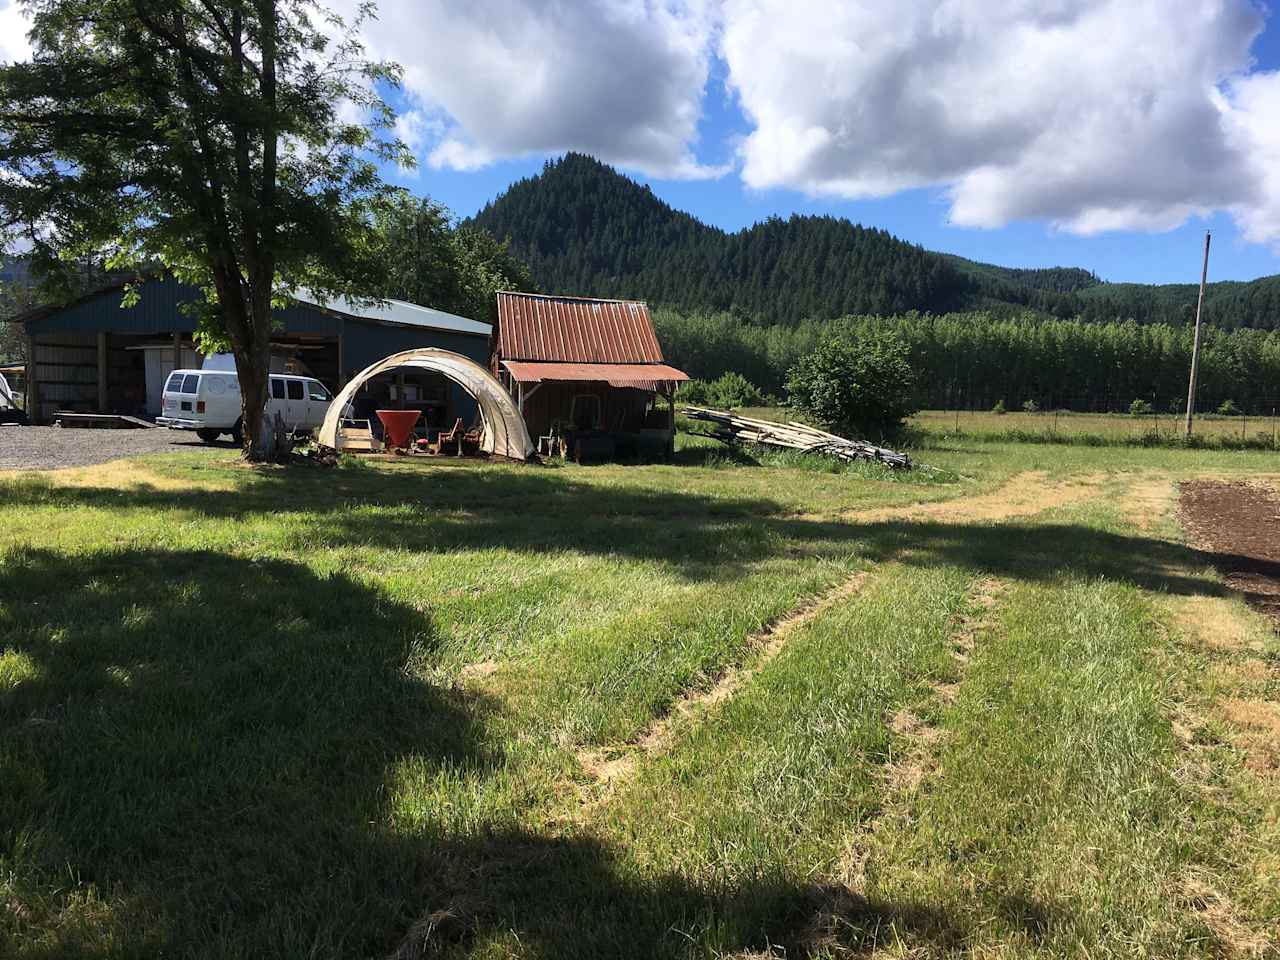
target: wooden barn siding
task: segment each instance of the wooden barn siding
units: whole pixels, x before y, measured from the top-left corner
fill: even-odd
[[[580,395],[595,395],[601,399],[602,427],[608,430],[617,429],[620,415],[624,424],[629,417],[641,418],[654,395],[649,392],[627,388],[615,388],[600,382],[585,382],[569,383],[545,382],[536,392],[526,398],[523,413],[530,435],[536,437],[547,434],[555,421],[569,422],[572,411],[573,397]]]
[[[95,335],[47,334],[33,342],[33,364],[38,390],[38,402],[32,413],[37,422],[48,422],[56,410],[94,406],[97,396],[97,341]]]

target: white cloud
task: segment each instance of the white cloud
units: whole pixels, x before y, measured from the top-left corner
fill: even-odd
[[[912,188],[936,189],[948,203],[952,223],[983,228],[1036,218],[1073,233],[1169,229],[1194,216],[1229,210],[1249,241],[1280,243],[1280,73],[1258,71],[1249,51],[1265,20],[1260,0],[380,0],[379,18],[364,29],[369,52],[403,64],[407,103],[395,132],[430,169],[473,170],[505,158],[579,150],[658,178],[723,176],[729,167],[709,167],[697,158],[699,127],[712,57],[723,58],[729,87],[747,119],[748,133],[735,141],[742,180],[751,188],[782,187],[839,198],[883,197]],[[12,3],[0,7],[0,59],[28,56],[23,15]],[[352,14],[359,0],[327,0]]]
[[[432,150],[428,157],[428,164],[434,169],[453,169],[463,171],[477,170],[494,162],[494,155],[484,148],[476,145],[467,143],[455,134],[444,137]]]
[[[1245,239],[1256,242],[1280,243],[1280,72],[1266,72],[1239,78],[1230,84],[1224,104],[1229,143],[1247,157],[1249,172],[1244,184],[1247,188],[1245,197],[1231,209]]]
[[[29,22],[23,9],[11,0],[7,3],[0,3],[0,62],[11,62],[29,59],[31,55],[31,48],[26,35],[29,29]]]
[[[1248,0],[906,0],[836,4],[814,0],[726,0],[721,45],[733,87],[754,128],[740,147],[743,180],[752,188],[791,187],[821,196],[878,197],[917,187],[943,188],[950,201],[953,223],[992,228],[1018,219],[1043,218],[1066,230],[1084,234],[1120,229],[1162,230],[1176,226],[1192,214],[1232,208],[1255,237],[1280,235],[1280,182],[1261,190],[1261,170],[1275,171],[1280,138],[1274,129],[1280,91],[1273,79],[1243,76],[1263,16]],[[1267,192],[1273,197],[1270,220],[1251,211]],[[1264,149],[1271,150],[1271,165],[1258,162]]]
[[[577,2],[501,0],[381,0],[377,21],[364,32],[371,54],[396,60],[405,67],[405,87],[416,111],[441,121],[427,159],[432,166],[472,169],[500,158],[576,149],[642,172],[667,177],[696,177],[720,174],[699,164],[693,152],[711,51],[712,12],[698,0],[581,0]]]

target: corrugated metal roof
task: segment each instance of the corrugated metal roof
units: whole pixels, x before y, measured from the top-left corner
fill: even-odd
[[[197,322],[181,310],[182,304],[200,301],[200,290],[177,282],[171,275],[146,277],[140,281],[141,293],[137,303],[125,308],[122,303],[126,280],[116,280],[69,303],[40,306],[17,318],[32,335],[87,332],[106,330],[117,333],[152,334],[195,331]],[[287,307],[274,311],[286,333],[337,335],[343,330],[344,316],[383,325],[392,324],[489,337],[491,325],[396,299],[371,304],[342,298],[325,303],[306,291],[301,291]]]
[[[505,360],[501,363],[517,381],[525,383],[545,381],[603,382],[615,387],[628,387],[645,390],[657,390],[658,385],[689,380],[688,375],[674,367],[658,363],[590,363],[534,362]]]
[[[652,324],[647,304],[641,302],[572,298],[505,292],[499,292],[498,298],[498,333],[497,356],[501,359],[590,363],[662,363],[663,357]]]

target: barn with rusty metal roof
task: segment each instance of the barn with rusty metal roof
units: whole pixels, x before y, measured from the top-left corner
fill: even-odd
[[[641,302],[504,292],[497,294],[497,329],[492,368],[519,405],[531,433],[543,453],[558,452],[577,458],[652,453],[659,442],[668,454],[675,435],[671,399],[676,384],[689,379],[687,374],[665,363],[646,303]]]

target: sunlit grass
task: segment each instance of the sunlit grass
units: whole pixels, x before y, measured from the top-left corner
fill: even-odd
[[[0,477],[0,956],[352,957],[435,950],[475,956],[711,956],[788,945],[788,956],[869,948],[1007,955],[1218,955],[1222,933],[1177,900],[1186,871],[1213,878],[1252,930],[1277,908],[1214,850],[1229,835],[1236,851],[1278,844],[1252,785],[1210,802],[1187,790],[1170,724],[1173,700],[1193,698],[1198,673],[1171,669],[1179,639],[1161,620],[1166,597],[1222,595],[1214,575],[1170,534],[1136,533],[1120,504],[1133,477],[1275,472],[1273,454],[1026,445],[955,438],[912,452],[942,474],[842,470],[683,438],[674,465],[584,467],[366,460],[340,468],[247,469],[226,452],[192,452],[59,474]],[[1024,471],[1108,478],[1097,501],[1007,525],[857,519],[857,511],[984,496]],[[736,669],[747,673],[732,696],[675,724],[670,743],[618,782],[598,782],[582,760],[584,750],[627,751],[660,718]],[[865,587],[802,627],[754,674],[768,625],[862,572]],[[903,708],[943,734],[919,792],[901,792],[891,771],[919,743],[892,725]],[[992,576],[1011,585],[965,669],[951,654],[978,585]],[[1234,777],[1226,749],[1213,755],[1213,777]]]

